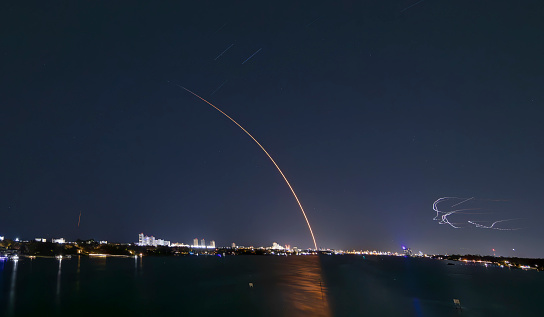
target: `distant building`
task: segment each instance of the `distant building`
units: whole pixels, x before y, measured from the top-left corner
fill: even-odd
[[[413,254],[412,250],[411,249],[404,246],[402,246],[403,252],[404,250],[404,255],[406,256],[410,256],[410,258]]]
[[[52,239],[52,243],[64,244],[65,243],[65,239],[63,238],[59,238],[57,239]]]
[[[177,243],[172,243],[171,246],[174,247],[190,247],[190,245],[187,245],[183,243],[181,243],[175,242]]]
[[[284,250],[284,247],[275,242],[273,242],[273,246],[271,247],[270,248],[270,249],[277,250]]]
[[[98,242],[100,243],[98,244],[107,244],[108,242],[103,240]]]
[[[210,246],[211,248],[215,248],[216,247],[215,242],[216,241],[212,240],[210,242]]]
[[[42,238],[41,238],[35,238],[35,241],[38,242],[43,242],[41,243],[46,242],[46,239]]]
[[[233,249],[236,248],[236,245],[233,241],[232,246]]]
[[[158,239],[156,240],[155,241],[155,246],[169,246],[172,244],[170,243],[172,242],[161,239]]]
[[[205,242],[205,240],[203,239],[201,239],[201,243],[200,246],[205,248],[206,247]]]
[[[198,245],[198,239],[196,238],[194,238],[193,243],[193,247],[198,247],[199,243]]]
[[[139,235],[139,240],[138,245],[143,246],[170,246],[172,242],[161,239],[157,239],[153,236],[146,236],[142,233],[140,234]]]
[[[0,236],[0,241],[3,241],[4,240],[4,236]]]

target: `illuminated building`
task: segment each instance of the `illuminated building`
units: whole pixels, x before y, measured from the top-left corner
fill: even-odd
[[[171,245],[170,241],[168,241],[161,239],[157,239],[155,242],[154,246],[169,246]]]
[[[65,243],[65,239],[64,238],[60,238],[58,239],[52,239],[52,243],[64,244]]]
[[[201,243],[200,246],[205,248],[206,247],[205,242],[205,240],[203,239],[201,239]]]
[[[210,241],[210,246],[211,248],[215,248],[215,241],[213,240]]]
[[[194,238],[193,243],[193,247],[198,247],[199,243],[198,245],[198,239],[196,238]]]
[[[270,248],[270,249],[277,250],[284,250],[284,247],[275,242],[273,242],[273,246],[271,247]]]
[[[161,239],[157,239],[153,236],[146,236],[142,233],[140,234],[139,235],[139,240],[138,245],[143,246],[170,246],[172,242]]]
[[[46,242],[46,239],[42,238],[35,238],[35,241],[38,242]]]
[[[233,241],[232,246],[233,249],[236,248],[236,245]]]
[[[3,241],[4,240],[4,236],[0,236],[0,241]]]
[[[404,250],[404,255],[407,256],[412,256],[413,254],[412,250],[411,249],[404,246],[402,246],[403,252]]]
[[[175,242],[177,243],[172,243],[171,246],[174,247],[190,247],[192,246],[183,243]]]

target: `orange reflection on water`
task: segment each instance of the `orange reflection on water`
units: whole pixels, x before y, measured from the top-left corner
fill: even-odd
[[[285,296],[291,307],[285,307],[284,316],[332,316],[329,305],[327,294],[327,288],[323,279],[322,269],[319,256],[294,256],[286,259],[286,266],[281,275],[280,283]]]

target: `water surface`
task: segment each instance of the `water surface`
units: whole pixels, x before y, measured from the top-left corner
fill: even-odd
[[[0,262],[0,315],[11,316],[117,316],[121,315],[148,316],[337,316],[540,316],[539,289],[544,282],[544,274],[538,272],[465,265],[446,265],[445,261],[410,258],[366,256],[189,256],[183,257],[105,258],[76,257],[60,261],[51,258],[23,259],[17,262]],[[456,310],[453,304],[454,297],[460,299],[463,311]]]

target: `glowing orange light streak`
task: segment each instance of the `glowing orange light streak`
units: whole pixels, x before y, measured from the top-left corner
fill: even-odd
[[[180,85],[175,85],[179,87],[190,93],[214,108],[228,118],[247,134],[264,152],[272,162],[279,172],[285,181],[292,193],[299,206],[307,224],[312,237],[315,249],[317,250],[317,243],[310,224],[302,205],[295,192],[293,188],[284,174],[280,168],[271,156],[266,150],[250,133],[231,117],[211,103],[197,94],[186,88]]]

